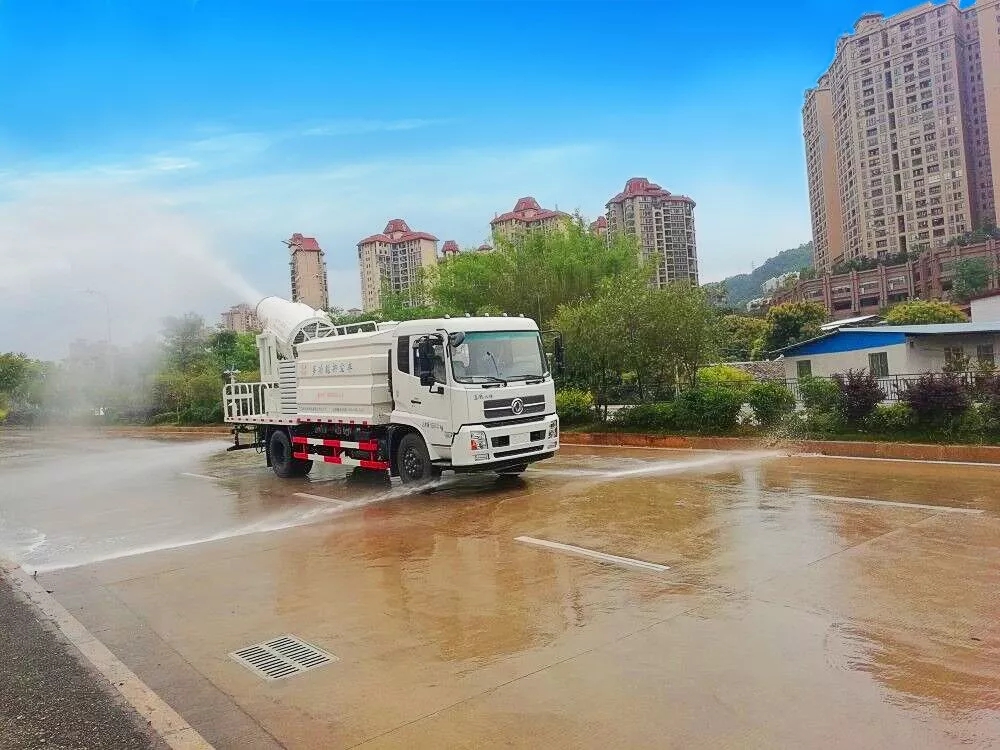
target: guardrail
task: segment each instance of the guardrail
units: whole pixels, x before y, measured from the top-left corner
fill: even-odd
[[[935,378],[944,378],[949,377],[957,379],[968,389],[974,389],[991,376],[978,372],[965,372],[950,375],[942,373],[901,374],[877,377],[876,380],[886,395],[884,403],[898,402],[908,383],[914,382],[929,375]],[[782,384],[793,394],[798,402],[802,401],[801,391],[799,387],[800,379],[761,378],[761,380]],[[813,379],[831,381],[835,378],[828,376],[813,376]]]
[[[224,408],[225,422],[237,422],[242,418],[260,416],[266,413],[265,394],[268,389],[277,388],[279,383],[251,382],[247,383],[231,383],[224,386]]]

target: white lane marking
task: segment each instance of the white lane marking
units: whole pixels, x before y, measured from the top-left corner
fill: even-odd
[[[939,460],[894,458],[831,455],[816,453],[793,453],[790,457],[797,458],[836,459],[843,460],[892,462],[901,463],[928,464],[993,468],[1000,468],[1000,464],[987,462],[952,461],[943,459]]]
[[[183,476],[201,479],[212,481],[216,481],[217,477],[212,476],[193,473],[186,472],[182,472],[181,475]]]
[[[0,560],[0,570],[23,596],[61,631],[63,635],[148,723],[171,750],[213,750],[212,746],[177,713],[142,681],[101,642],[97,639],[20,566]]]
[[[293,493],[295,497],[298,497],[343,506],[350,504],[348,501],[306,493]]]
[[[849,497],[822,495],[810,495],[809,497],[814,500],[840,502],[906,508],[939,512],[962,513],[976,515],[982,514],[984,510],[980,509],[902,502]]]
[[[516,541],[567,553],[591,558],[605,562],[635,568],[660,572],[668,570],[668,566],[630,558],[612,555],[571,545],[525,536],[515,537]]]

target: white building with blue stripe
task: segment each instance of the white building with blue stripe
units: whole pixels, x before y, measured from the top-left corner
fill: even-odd
[[[972,322],[966,323],[892,326],[883,325],[864,328],[841,328],[806,341],[787,347],[779,352],[787,380],[810,376],[827,377],[851,370],[867,370],[880,377],[941,372],[948,362],[969,360],[969,367],[975,368],[980,363],[996,365],[996,352],[1000,347],[1000,322]]]

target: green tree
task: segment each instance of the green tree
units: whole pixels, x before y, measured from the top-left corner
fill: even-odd
[[[32,367],[32,360],[23,354],[10,352],[0,354],[0,393],[11,395],[15,394],[25,385]]]
[[[954,267],[953,291],[957,299],[966,301],[987,288],[993,273],[993,264],[986,258],[968,258],[955,262]]]
[[[552,319],[560,305],[571,304],[592,294],[604,279],[635,269],[637,265],[638,251],[633,238],[619,237],[608,243],[605,238],[592,234],[583,220],[578,217],[560,229],[549,231],[532,231],[510,237],[497,236],[494,251],[486,253],[463,253],[438,267],[434,276],[428,280],[432,296],[440,307],[454,314],[477,313],[487,308],[532,317],[542,325]]]
[[[819,335],[819,326],[825,321],[827,316],[825,308],[819,304],[811,302],[791,302],[771,307],[766,316],[766,323],[770,326],[765,343],[766,349],[772,352]]]
[[[887,322],[892,325],[905,325],[966,322],[967,318],[961,310],[955,306],[939,300],[912,300],[895,305],[887,312],[886,317]]]
[[[683,283],[673,284],[661,289],[652,288],[644,272],[635,271],[603,279],[593,297],[559,307],[553,323],[565,336],[568,367],[577,381],[586,384],[600,407],[607,407],[613,387],[621,382],[625,373],[635,373],[640,399],[646,392],[660,392],[679,383],[693,383],[698,366],[713,356],[717,322],[715,311],[703,290]]]
[[[164,320],[162,333],[164,344],[164,354],[169,364],[181,370],[187,370],[203,362],[211,354],[209,347],[211,333],[201,316],[194,313],[188,313],[181,317],[169,317]]]
[[[727,361],[748,361],[759,356],[764,346],[771,329],[770,324],[764,319],[742,315],[724,315],[719,322],[719,347],[722,358]]]

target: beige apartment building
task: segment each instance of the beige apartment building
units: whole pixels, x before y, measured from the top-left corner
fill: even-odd
[[[222,313],[222,327],[224,330],[233,331],[238,333],[259,332],[262,327],[255,313],[254,308],[245,303],[241,303],[232,307],[228,310]]]
[[[534,197],[528,196],[519,199],[516,203],[513,210],[497,216],[490,222],[494,237],[499,236],[510,237],[522,232],[530,230],[549,230],[558,228],[573,218],[570,215],[557,209],[551,210],[542,208]]]
[[[685,281],[698,285],[698,267],[693,210],[696,202],[686,196],[673,194],[645,178],[634,177],[628,180],[624,189],[606,204],[607,237],[611,238],[619,235],[634,236],[639,240],[641,259],[647,261],[658,255],[659,259],[655,283],[660,287],[675,281]]]
[[[962,10],[956,0],[935,4],[931,2],[889,18],[875,12],[861,16],[851,33],[838,39],[833,63],[814,88],[806,92],[802,115],[816,268],[826,272],[838,262],[865,257],[876,258],[943,246],[952,238],[996,218],[995,175],[991,155],[1000,149],[1000,23],[996,0],[980,0]]]
[[[447,260],[458,255],[460,253],[460,249],[456,241],[452,240],[446,240],[442,245],[441,252],[443,260]]]
[[[436,266],[438,259],[438,238],[426,232],[413,232],[403,219],[391,219],[381,233],[363,239],[357,244],[362,293],[362,305],[364,312],[381,308],[383,288],[406,295],[406,305],[419,305],[426,301],[412,289],[420,277],[421,270]]]
[[[291,257],[289,262],[292,300],[296,302],[302,302],[315,309],[325,310],[329,308],[329,301],[327,281],[327,274],[323,251],[314,237],[306,237],[299,233],[295,233],[283,243],[289,248]]]

